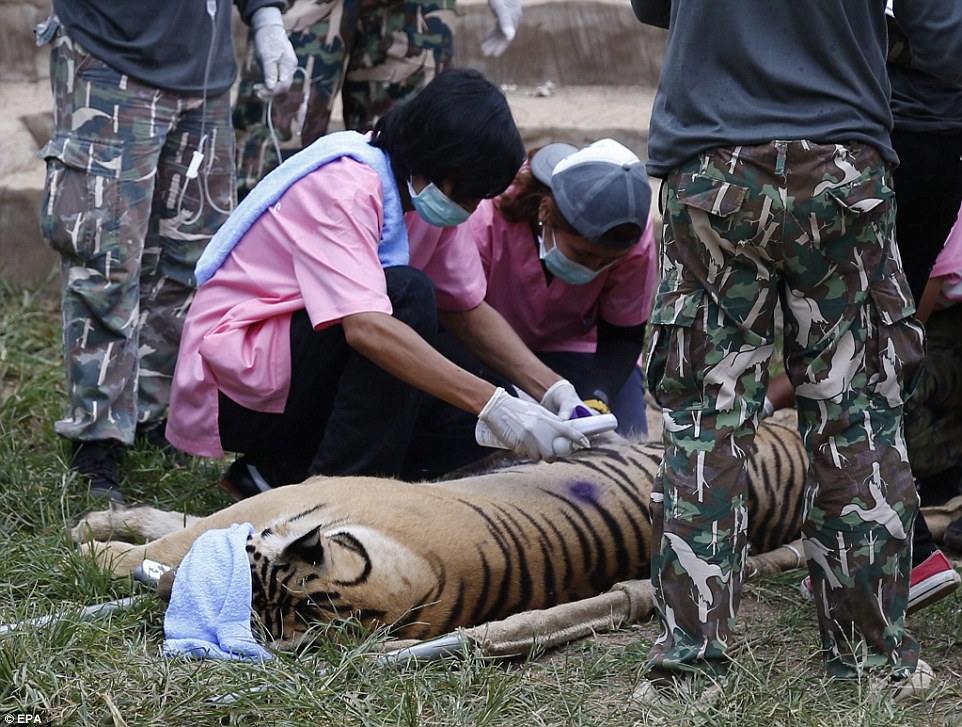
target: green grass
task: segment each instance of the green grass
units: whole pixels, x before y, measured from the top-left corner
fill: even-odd
[[[722,699],[709,709],[679,702],[658,715],[648,715],[630,701],[647,650],[659,629],[651,622],[577,643],[529,661],[494,661],[475,653],[460,659],[403,667],[379,664],[372,658],[385,640],[383,633],[361,634],[334,626],[317,630],[315,648],[299,656],[284,655],[264,664],[166,659],[162,654],[163,608],[151,594],[132,608],[99,620],[83,621],[70,614],[83,606],[146,592],[130,580],[113,581],[75,550],[65,535],[65,526],[93,506],[65,467],[66,448],[52,429],[64,406],[58,304],[51,286],[33,294],[0,287],[0,624],[18,622],[51,614],[66,614],[60,622],[44,627],[25,627],[0,638],[0,715],[37,714],[50,725],[438,725],[495,726],[667,724],[671,725],[808,726],[962,725],[962,598],[953,597],[910,618],[910,626],[941,681],[934,700],[907,709],[869,690],[870,681],[836,684],[822,677],[813,607],[795,596],[801,572],[782,574],[748,586],[742,608],[736,669]],[[124,489],[129,500],[206,514],[230,502],[215,486],[222,464],[198,459],[179,467],[155,451],[138,449],[126,457]],[[216,699],[231,693],[237,697],[228,703]]]

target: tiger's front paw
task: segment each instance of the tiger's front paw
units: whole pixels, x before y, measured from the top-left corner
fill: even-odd
[[[75,542],[82,543],[90,541],[109,541],[115,537],[119,522],[117,516],[118,511],[122,509],[122,506],[112,505],[110,509],[88,513],[69,529],[70,538]]]
[[[114,577],[121,577],[133,574],[135,570],[143,561],[143,548],[132,544],[114,541],[106,542],[89,541],[79,544],[79,550],[84,556],[92,558],[98,565],[111,572]]]

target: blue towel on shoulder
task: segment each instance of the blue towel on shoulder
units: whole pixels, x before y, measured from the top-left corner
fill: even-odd
[[[406,265],[409,260],[409,245],[400,196],[387,152],[369,144],[365,136],[355,131],[343,131],[325,135],[284,162],[259,181],[212,238],[195,266],[195,277],[199,286],[213,275],[256,220],[270,207],[277,202],[292,184],[329,162],[348,156],[373,168],[380,175],[384,197],[384,221],[378,248],[378,257],[383,267]]]
[[[255,641],[251,628],[252,579],[246,545],[254,527],[248,523],[232,525],[229,529],[210,530],[199,536],[177,569],[164,622],[165,640],[162,648],[167,656],[183,655],[195,658],[210,658],[261,661],[271,659],[273,655]]]

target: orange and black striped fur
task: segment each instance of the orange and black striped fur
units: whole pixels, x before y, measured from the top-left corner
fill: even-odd
[[[619,581],[648,577],[651,553],[649,498],[652,481],[662,458],[663,446],[652,443],[618,444],[593,448],[550,464],[516,464],[489,473],[436,483],[414,484],[379,478],[344,477],[318,478],[258,495],[201,519],[144,507],[91,513],[73,529],[74,538],[87,541],[97,560],[118,576],[131,573],[145,558],[176,566],[202,531],[250,521],[256,531],[248,544],[254,585],[253,610],[280,648],[296,646],[308,624],[352,616],[367,624],[392,624],[396,637],[424,638],[521,612],[594,596]],[[756,453],[749,459],[750,537],[755,552],[764,552],[798,537],[806,460],[794,424],[766,421],[759,431]],[[149,541],[138,546],[109,539],[132,535]]]

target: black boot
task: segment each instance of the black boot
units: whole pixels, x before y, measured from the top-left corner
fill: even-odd
[[[74,441],[71,466],[78,474],[82,484],[89,488],[90,496],[96,498],[106,498],[121,505],[125,501],[119,485],[120,480],[119,467],[124,448],[123,444],[116,440],[94,440],[92,441]]]
[[[167,422],[166,418],[156,421],[138,424],[136,430],[136,441],[158,450],[175,464],[180,465],[187,465],[190,459],[189,455],[173,446],[165,436],[165,431]]]

